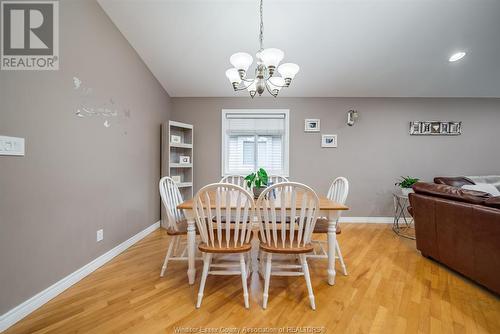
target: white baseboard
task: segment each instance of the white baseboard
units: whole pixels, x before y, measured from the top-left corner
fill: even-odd
[[[5,330],[31,313],[85,277],[139,241],[160,227],[160,221],[158,221],[107,252],[69,275],[65,277],[39,293],[2,315],[0,315],[0,332]]]
[[[343,223],[373,223],[392,224],[394,220],[394,218],[392,217],[340,217],[340,222]]]

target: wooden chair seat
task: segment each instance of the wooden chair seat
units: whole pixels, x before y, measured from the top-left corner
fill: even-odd
[[[328,233],[328,224],[329,220],[326,218],[318,218],[315,225],[313,233],[324,233],[324,234]],[[336,234],[341,234],[341,230],[339,225],[337,225],[336,232]]]
[[[283,242],[281,237],[278,233],[277,246],[274,245],[274,242],[268,243],[263,242],[259,234],[260,244],[260,250],[270,253],[291,254],[302,254],[311,252],[314,248],[312,244],[310,243],[304,245],[298,246],[297,243],[297,234],[295,235],[293,244],[293,248],[291,248],[290,241],[288,238],[289,236],[288,234],[285,238],[285,245],[283,248]]]
[[[187,228],[188,224],[186,219],[184,219],[176,223],[177,230],[176,228],[176,230],[170,227],[167,228],[167,234],[171,236],[182,235],[187,235]],[[197,234],[199,234],[197,227],[195,225],[196,233]]]
[[[223,248],[219,247],[219,240],[216,234],[216,230],[214,230],[214,243],[215,247],[212,246],[211,243],[207,244],[208,243],[201,243],[198,247],[200,251],[208,253],[243,253],[247,252],[251,250],[251,242],[241,244],[239,243],[235,247],[233,238],[230,242],[230,246],[228,248],[225,236],[223,236],[221,242]]]

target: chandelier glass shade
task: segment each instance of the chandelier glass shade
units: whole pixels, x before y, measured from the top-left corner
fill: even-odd
[[[299,65],[292,63],[288,63],[280,64],[284,57],[284,52],[276,48],[263,49],[263,0],[260,0],[260,36],[259,34],[260,49],[256,54],[256,65],[254,79],[247,76],[249,69],[253,62],[253,56],[244,52],[240,52],[233,54],[230,58],[230,62],[233,67],[226,71],[226,76],[232,85],[234,91],[247,90],[252,98],[257,94],[262,95],[266,89],[272,96],[277,97],[281,89],[285,87],[289,87],[296,74],[299,72]]]

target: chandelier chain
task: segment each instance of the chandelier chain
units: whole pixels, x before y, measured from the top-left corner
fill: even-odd
[[[260,33],[259,37],[260,45],[260,51],[264,50],[263,49],[263,37],[264,39],[263,32],[264,28],[263,19],[263,0],[260,0]]]

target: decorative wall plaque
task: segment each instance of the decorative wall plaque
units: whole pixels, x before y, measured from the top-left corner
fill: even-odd
[[[411,121],[409,131],[411,135],[460,135],[462,130],[461,128],[462,122],[448,121]]]

